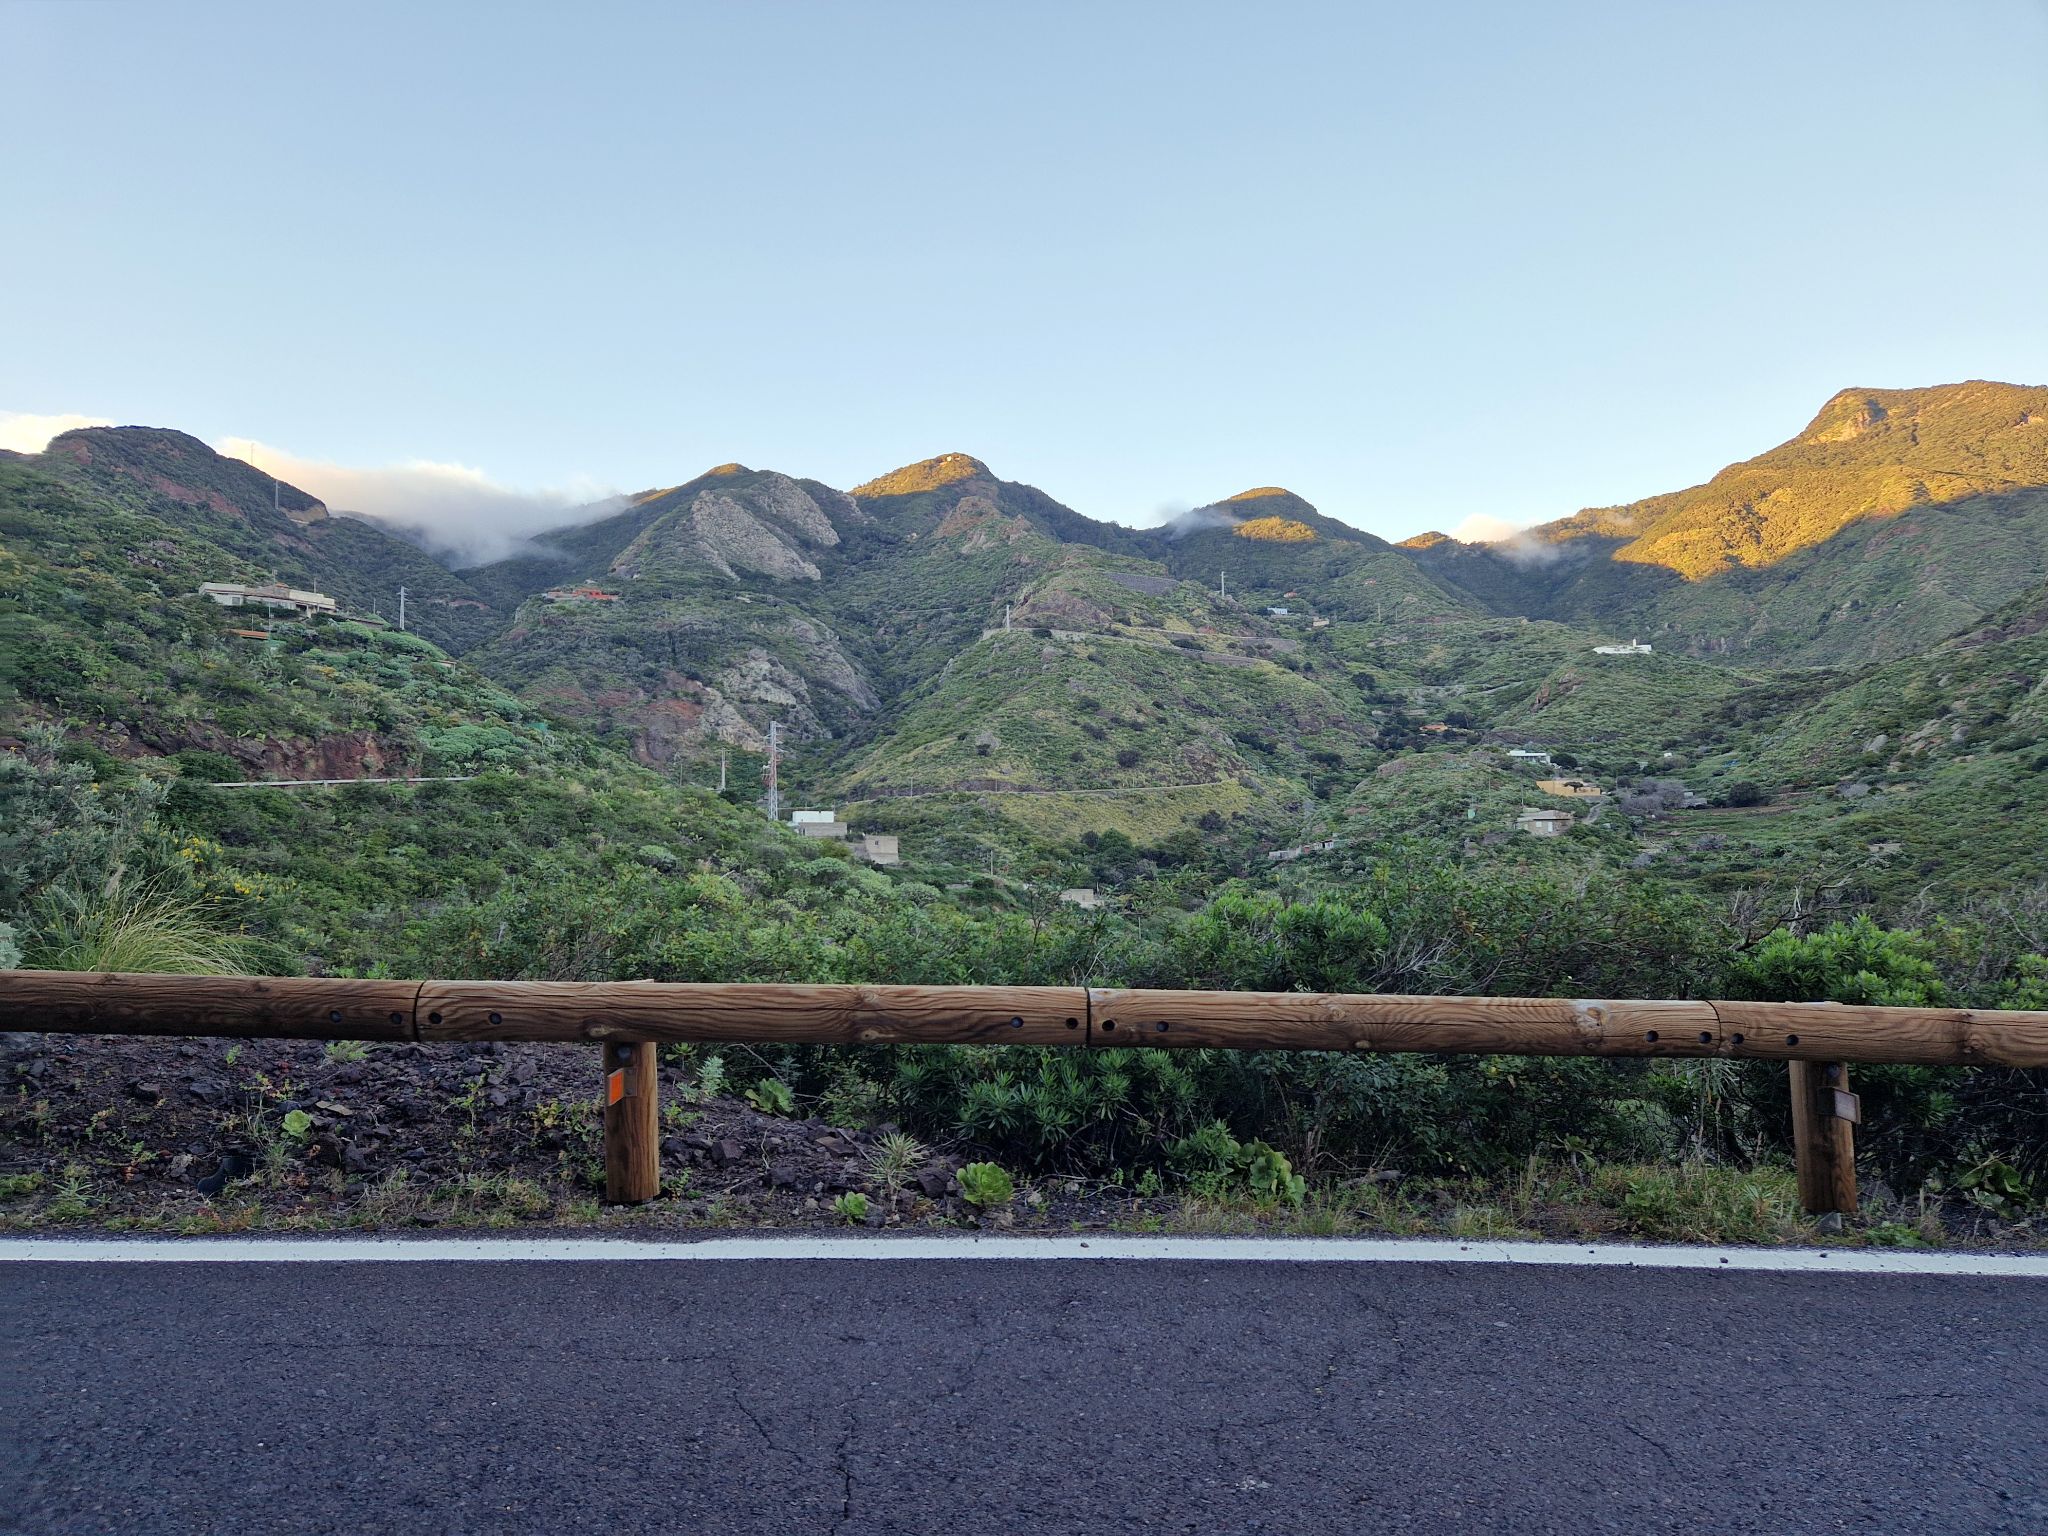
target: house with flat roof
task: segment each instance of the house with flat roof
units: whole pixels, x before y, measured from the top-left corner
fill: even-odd
[[[291,588],[279,583],[252,585],[237,583],[210,582],[202,584],[198,593],[225,607],[236,608],[259,606],[271,611],[288,611],[310,616],[318,615],[331,616],[338,612],[338,600],[321,592]]]
[[[550,588],[540,594],[543,600],[555,604],[596,603],[615,602],[619,600],[619,594],[588,586]]]
[[[847,824],[838,818],[836,810],[793,810],[790,815],[790,827],[801,835],[817,839],[845,840],[849,834]]]

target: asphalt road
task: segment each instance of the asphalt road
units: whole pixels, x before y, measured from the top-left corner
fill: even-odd
[[[708,1533],[1333,1532],[2048,1532],[2048,1283],[2031,1280],[1383,1264],[945,1261],[683,1263],[6,1264],[0,1270],[0,1532],[704,1532]]]

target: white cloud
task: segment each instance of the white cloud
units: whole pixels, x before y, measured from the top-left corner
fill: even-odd
[[[1564,544],[1548,542],[1530,532],[1527,527],[1485,514],[1473,514],[1458,524],[1453,536],[1464,542],[1486,545],[1494,555],[1526,570],[1546,567],[1566,558],[1570,552]]]
[[[1508,541],[1521,531],[1521,526],[1487,514],[1474,514],[1467,517],[1452,530],[1452,537],[1467,543],[1494,544]]]
[[[465,566],[505,556],[535,534],[564,525],[571,509],[579,509],[578,522],[601,516],[618,505],[618,497],[593,482],[579,481],[565,486],[523,490],[496,481],[480,468],[420,459],[381,467],[357,467],[309,458],[247,438],[225,438],[213,444],[218,451],[246,461],[314,495],[335,512],[352,512],[416,532],[421,540]]]
[[[28,454],[40,453],[52,438],[64,432],[86,427],[113,425],[107,419],[72,413],[41,414],[0,410],[0,448]]]

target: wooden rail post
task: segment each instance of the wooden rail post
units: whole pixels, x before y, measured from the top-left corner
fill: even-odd
[[[658,1130],[659,1106],[657,1048],[653,1042],[615,1041],[602,1046],[605,1081],[603,1124],[607,1203],[637,1205],[657,1198],[660,1182]]]
[[[1859,1202],[1854,1156],[1854,1127],[1861,1115],[1858,1100],[1849,1089],[1847,1065],[1840,1062],[1823,1063],[1794,1060],[1789,1065],[1796,1175],[1801,1205],[1811,1215],[1855,1215]]]

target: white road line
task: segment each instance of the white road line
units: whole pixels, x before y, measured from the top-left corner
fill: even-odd
[[[0,1262],[115,1263],[605,1262],[864,1261],[1175,1261],[1291,1263],[1444,1263],[1869,1275],[2048,1278],[2048,1254],[1981,1254],[1865,1249],[1672,1247],[1405,1239],[1279,1239],[1121,1236],[986,1237],[966,1236],[725,1237],[690,1241],[645,1241],[622,1237],[562,1238],[0,1238]]]

